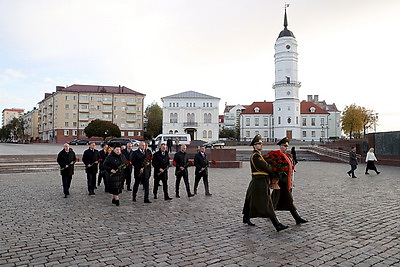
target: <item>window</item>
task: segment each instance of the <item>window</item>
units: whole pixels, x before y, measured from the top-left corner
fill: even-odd
[[[111,118],[110,115],[111,114],[104,114],[103,117],[107,119]]]
[[[77,96],[75,94],[73,97],[74,102],[75,101],[77,100]]]
[[[88,125],[86,123],[82,122],[80,123],[80,127],[86,127]]]
[[[133,103],[135,102],[135,98],[130,98],[129,97],[128,102]]]
[[[114,110],[117,111],[118,109],[118,107],[116,106],[114,106]]]
[[[110,105],[104,105],[104,110],[111,110],[112,108],[112,106]]]
[[[118,115],[116,114],[114,114],[114,119],[118,119]]]
[[[94,105],[90,105],[90,110],[95,110],[95,106]]]
[[[121,128],[125,128],[125,123],[121,123]]]
[[[288,124],[290,124],[292,120],[291,119],[289,116],[287,120]]]
[[[73,130],[72,132],[72,136],[77,136],[77,130]]]
[[[84,110],[88,109],[88,105],[84,104],[83,103],[80,107],[82,109],[86,109]]]
[[[88,96],[81,96],[81,101],[87,101],[88,100]]]
[[[78,109],[78,105],[74,104],[73,107],[74,110],[77,110]]]
[[[139,105],[137,108],[138,109],[136,110],[140,112],[141,111],[141,107]]]
[[[65,119],[69,119],[69,113],[65,113]]]
[[[205,129],[203,132],[203,138],[207,138],[207,131]]]
[[[195,114],[193,113],[187,113],[187,122],[195,122]]]
[[[268,131],[264,131],[264,137],[268,137]]]
[[[121,137],[124,137],[125,136],[125,132],[123,131],[121,131]]]
[[[250,118],[246,118],[246,126],[250,126]]]
[[[325,131],[321,131],[321,137],[324,138],[325,138]]]
[[[311,134],[312,137],[316,137],[316,132],[314,131],[312,131]]]
[[[64,136],[69,136],[69,130],[64,130]]]
[[[128,136],[134,136],[134,132],[133,131],[129,131],[128,134]]]
[[[208,138],[210,138],[211,140],[212,136],[212,131],[210,129],[208,132]]]
[[[171,130],[169,130],[169,134],[173,134],[173,131]]]
[[[101,105],[97,105],[97,110],[101,110]]]
[[[104,97],[104,101],[111,101],[111,97]]]
[[[255,126],[259,126],[259,118],[255,118]]]
[[[69,109],[69,104],[65,104],[65,109]]]
[[[73,113],[73,118],[76,119],[77,119],[77,113]]]
[[[246,131],[246,137],[250,137],[250,131]]]
[[[263,119],[264,123],[263,122],[264,126],[268,126],[268,117],[264,117]]]
[[[307,132],[306,131],[302,131],[302,134],[303,138],[307,137]]]
[[[94,96],[90,97],[90,101],[94,101],[94,97],[92,97]]]
[[[123,98],[122,97],[121,102],[126,102],[126,100],[127,99]]]
[[[306,122],[306,118],[303,118],[302,121],[302,126],[306,126],[307,125]]]
[[[300,124],[299,123],[299,119],[297,115],[296,117],[296,125]]]
[[[320,124],[323,125],[325,124],[324,119],[325,118],[320,118]]]
[[[65,96],[65,100],[68,101],[70,100],[70,97],[69,96]]]
[[[114,102],[118,102],[118,98],[116,97],[114,97]]]
[[[177,123],[178,121],[178,117],[177,113],[170,113],[170,123]]]
[[[97,101],[102,101],[102,97],[97,97]]]
[[[65,122],[64,125],[65,127],[69,127],[69,122]]]
[[[172,103],[169,103],[169,107],[172,107]]]
[[[281,117],[278,117],[278,124],[281,124]]]
[[[311,125],[314,126],[315,126],[315,118],[311,118]]]
[[[211,123],[212,122],[211,113],[204,113],[204,123]]]
[[[73,127],[76,127],[77,126],[77,122],[73,122]]]

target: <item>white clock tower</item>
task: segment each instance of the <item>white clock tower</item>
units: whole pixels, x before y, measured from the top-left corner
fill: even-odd
[[[300,88],[301,84],[298,80],[298,63],[297,42],[292,32],[286,28],[288,27],[287,19],[286,8],[285,7],[284,22],[284,28],[280,33],[275,44],[275,82],[272,87],[275,91],[275,100],[273,104],[274,124],[274,137],[280,139],[286,136],[290,139],[301,139],[300,132],[301,127],[300,123],[301,119],[300,114],[299,87]]]

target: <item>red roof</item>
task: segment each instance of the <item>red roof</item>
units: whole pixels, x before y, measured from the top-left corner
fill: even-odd
[[[7,111],[16,112],[22,112],[23,114],[24,110],[25,109],[21,109],[13,108],[9,109],[5,108],[7,109],[3,109],[3,112]]]
[[[243,111],[242,114],[273,114],[273,102],[267,102],[263,101],[265,102],[254,102]],[[258,107],[259,108],[259,112],[255,112],[255,110],[254,109]]]
[[[316,103],[307,101],[302,101],[300,104],[300,113],[303,114],[329,114],[329,112],[325,110],[320,107]],[[312,108],[315,108],[314,112],[311,111]]]
[[[128,94],[141,95],[145,96],[145,94],[143,94],[128,88],[124,86],[110,86],[88,85],[81,85],[75,84],[67,87],[59,86],[56,87],[56,91],[73,92],[78,92],[83,93],[81,92],[92,93],[102,93],[121,94]]]

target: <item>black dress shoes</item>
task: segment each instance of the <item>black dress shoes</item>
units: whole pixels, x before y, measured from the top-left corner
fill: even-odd
[[[145,198],[144,203],[152,203],[150,200],[146,199]]]
[[[288,226],[281,224],[283,223],[278,223],[275,227],[276,231],[279,232],[283,230],[288,228]]]
[[[168,197],[166,197],[165,200],[172,200],[172,198]]]
[[[157,199],[157,195],[155,193],[154,195],[154,199]]]
[[[309,221],[304,219],[300,217],[296,219],[296,224],[308,223],[307,222]]]
[[[64,198],[67,198],[68,195],[66,194],[65,193]]]
[[[211,193],[207,193],[204,195],[208,196],[212,196],[212,194]]]
[[[243,223],[248,225],[251,226],[255,226],[255,224],[250,221],[250,218],[244,217],[243,218]]]
[[[115,200],[115,205],[118,206],[120,205],[120,203],[119,199],[117,200]]]
[[[116,201],[113,197],[112,202],[114,205],[116,202]]]
[[[188,196],[189,198],[195,196],[194,194],[189,194]]]

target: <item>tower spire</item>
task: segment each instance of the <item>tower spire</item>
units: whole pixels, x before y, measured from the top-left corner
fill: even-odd
[[[286,8],[290,5],[289,4],[285,4],[285,8],[284,19],[284,25],[285,29],[286,29],[288,25],[287,18]]]

